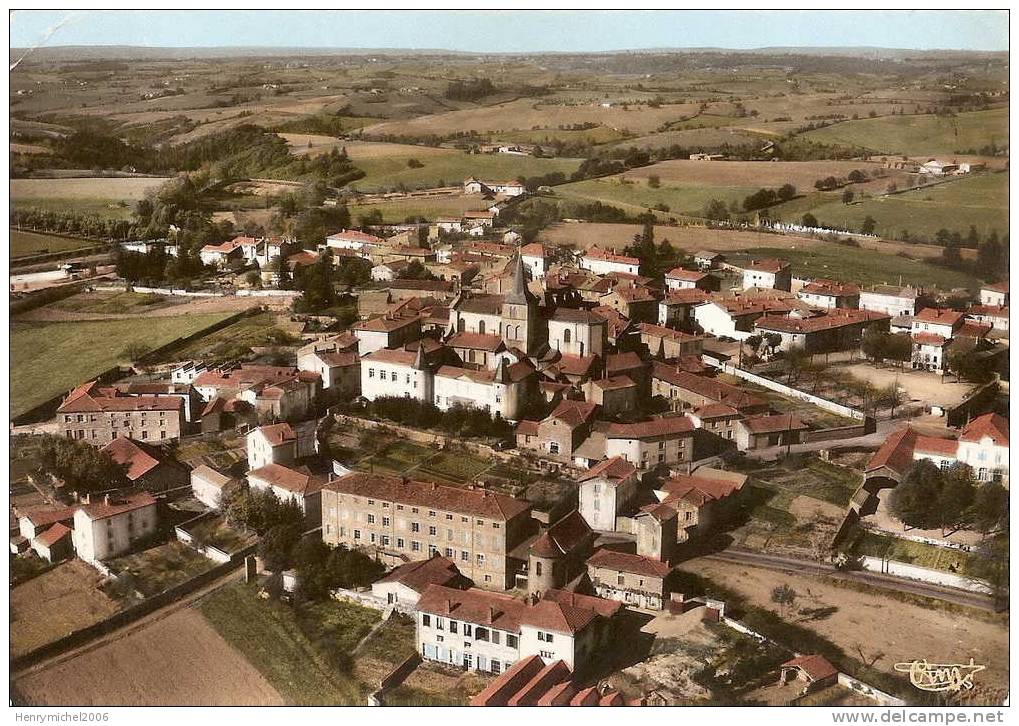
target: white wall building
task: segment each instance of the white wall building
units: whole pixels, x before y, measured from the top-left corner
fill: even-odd
[[[638,275],[640,260],[636,258],[617,254],[592,247],[580,258],[579,266],[596,274],[602,275],[615,272],[633,275]]]
[[[423,349],[419,346],[415,352],[401,349],[383,349],[374,351],[362,357],[360,370],[361,378],[361,395],[371,401],[381,397],[405,397],[428,402],[433,401],[433,375],[425,363]]]
[[[152,535],[156,529],[158,516],[156,500],[149,493],[144,492],[124,497],[109,497],[83,505],[74,514],[72,540],[75,551],[80,558],[90,562],[103,561],[129,552],[138,541]]]

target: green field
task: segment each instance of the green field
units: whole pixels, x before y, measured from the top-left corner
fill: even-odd
[[[878,557],[928,568],[964,574],[970,566],[974,556],[965,552],[863,531],[852,547],[853,554]]]
[[[56,212],[71,212],[83,215],[93,215],[99,217],[118,220],[132,220],[133,204],[126,202],[112,202],[106,199],[96,198],[38,197],[27,199],[11,198],[11,208],[17,210],[27,210],[32,209]]]
[[[806,211],[810,211],[823,225],[858,231],[867,215],[877,221],[876,234],[888,238],[902,238],[902,231],[908,231],[911,239],[933,240],[941,228],[966,236],[971,225],[984,238],[994,229],[1002,236],[1008,233],[1009,173],[1004,172],[973,175],[933,186],[892,195],[872,198],[848,205],[842,204],[838,194],[813,194],[806,198],[773,208],[772,215],[776,219],[798,222]]]
[[[831,244],[824,246],[813,246],[806,250],[796,250],[784,248],[751,248],[742,253],[727,253],[730,262],[737,265],[756,259],[776,257],[791,262],[794,276],[808,278],[821,277],[859,283],[862,287],[877,284],[896,284],[901,279],[903,284],[919,285],[947,290],[957,287],[975,289],[979,288],[979,281],[969,275],[933,265],[929,263],[874,251]]]
[[[723,187],[700,184],[679,184],[662,182],[660,187],[655,189],[642,182],[621,182],[618,176],[576,182],[555,187],[556,194],[564,199],[585,202],[597,201],[622,208],[632,214],[637,214],[661,204],[667,205],[669,215],[701,216],[705,205],[713,199],[720,199],[728,204],[734,202],[740,205],[746,196],[758,191],[758,187],[727,186]]]
[[[212,568],[214,563],[195,550],[175,540],[168,543],[139,552],[114,559],[109,563],[112,569],[119,573],[118,584],[136,589],[146,597],[150,597],[166,589],[186,581]]]
[[[290,705],[363,705],[365,695],[363,687],[348,673],[337,667],[332,656],[336,652],[346,654],[379,618],[379,612],[350,604],[335,602],[317,603],[307,606],[300,614],[289,605],[257,599],[255,587],[236,582],[217,591],[202,601],[200,609],[207,621],[262,674]]]
[[[193,341],[174,351],[173,358],[182,360],[192,358],[202,359],[209,363],[218,363],[244,356],[250,352],[250,348],[291,342],[287,333],[275,325],[275,318],[272,313],[265,312],[245,317],[209,334]]]
[[[468,211],[478,211],[486,209],[492,203],[479,196],[456,196],[408,198],[370,204],[348,205],[352,220],[357,221],[359,217],[377,210],[382,213],[384,221],[388,223],[401,223],[410,217],[421,217],[432,222],[439,216],[459,216]]]
[[[93,246],[101,243],[91,240],[16,230],[12,227],[9,231],[10,237],[10,259],[14,260],[23,257],[47,253],[64,252]]]
[[[624,134],[615,129],[604,126],[598,126],[593,128],[573,130],[552,128],[525,130],[513,130],[501,132],[494,137],[494,141],[500,141],[542,145],[557,141],[572,143],[583,142],[597,145],[616,142],[627,138]]]
[[[152,293],[140,293],[123,291],[111,293],[100,292],[79,294],[53,303],[49,307],[74,312],[109,314],[123,314],[140,313],[164,307],[168,304],[175,304],[166,297]]]
[[[846,121],[802,134],[801,138],[814,142],[863,148],[879,153],[890,153],[912,155],[961,153],[973,149],[978,149],[992,143],[1007,148],[1009,143],[1008,108],[998,108],[990,110],[962,113],[948,117],[929,115],[904,115]]]
[[[127,319],[52,323],[30,323],[12,322],[10,330],[10,382],[11,388],[10,411],[12,418],[112,367],[122,360],[122,352],[130,345],[140,345],[153,349],[180,337],[194,333],[227,317],[230,313],[207,314],[149,318],[136,320]]]
[[[352,188],[368,192],[395,188],[402,185],[408,189],[412,189],[460,185],[466,177],[474,176],[483,180],[510,180],[520,177],[538,176],[558,171],[569,175],[579,167],[580,159],[551,159],[501,154],[469,154],[456,150],[441,154],[420,154],[416,156],[414,151],[408,151],[406,155],[391,155],[356,159],[355,164],[366,173],[365,177],[351,184]],[[408,161],[414,157],[423,164],[423,168],[409,168]]]

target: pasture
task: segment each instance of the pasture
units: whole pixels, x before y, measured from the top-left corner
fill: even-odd
[[[903,115],[847,121],[801,134],[803,138],[813,142],[871,149],[876,152],[913,155],[961,153],[973,149],[979,149],[992,143],[1007,149],[1009,143],[1008,108],[996,108],[991,110],[960,113],[953,116],[919,115]]]
[[[975,290],[979,287],[979,281],[969,275],[937,266],[927,262],[860,248],[854,248],[831,244],[819,244],[806,249],[796,249],[768,247],[746,249],[743,253],[730,253],[727,260],[737,265],[756,259],[778,257],[791,263],[794,276],[806,278],[832,278],[865,286],[878,284],[907,284],[948,290],[959,287]]]
[[[10,194],[13,202],[30,202],[47,199],[85,200],[135,201],[143,198],[148,190],[158,186],[169,179],[165,177],[75,177],[54,179],[10,179]]]
[[[150,350],[183,336],[192,334],[221,320],[231,314],[226,312],[147,318],[142,325],[138,319],[125,318],[109,320],[41,323],[12,321],[10,331],[10,381],[11,385],[10,416],[16,416],[124,361],[124,351],[130,346],[141,346]]]
[[[441,216],[459,216],[468,211],[486,210],[492,203],[479,196],[466,196],[457,194],[452,195],[429,197],[406,197],[377,202],[347,205],[353,221],[358,220],[360,216],[379,210],[383,217],[385,223],[401,223],[410,218],[421,218],[432,221]]]
[[[798,222],[806,211],[812,213],[823,225],[858,231],[865,218],[871,216],[876,222],[876,234],[888,237],[903,238],[904,230],[913,239],[933,240],[940,229],[959,233],[965,238],[971,225],[983,239],[994,229],[1000,237],[1008,233],[1009,174],[1005,172],[964,176],[941,183],[896,194],[872,197],[847,205],[840,202],[838,194],[820,194],[773,208],[772,215],[776,219]]]
[[[11,227],[9,231],[10,248],[9,254],[10,260],[46,253],[67,252],[96,245],[97,241],[91,240],[18,230]]]
[[[17,679],[14,684],[17,691],[30,705],[57,706],[284,706],[282,695],[242,655],[216,632],[196,609],[188,608],[174,613],[73,657]]]

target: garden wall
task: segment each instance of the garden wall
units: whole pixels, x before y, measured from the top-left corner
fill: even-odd
[[[985,594],[993,594],[992,588],[985,582],[953,573],[921,567],[915,565],[869,556],[860,557],[861,566],[864,570],[881,573],[947,587]]]

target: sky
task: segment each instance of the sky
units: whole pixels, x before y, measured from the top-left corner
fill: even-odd
[[[927,49],[1008,50],[1008,16],[1006,11],[822,11],[800,10],[764,11],[436,11],[418,10],[396,11],[238,11],[202,10],[82,11],[30,10],[12,12],[10,27],[11,47],[71,45],[122,45],[168,47],[220,47],[237,46],[371,48],[434,48],[479,52],[583,52],[651,48],[715,47],[727,48],[857,46]]]

